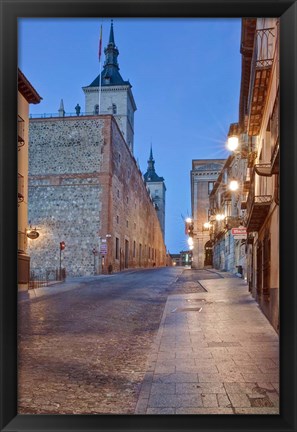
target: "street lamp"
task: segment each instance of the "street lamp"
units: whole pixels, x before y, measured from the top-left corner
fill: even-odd
[[[238,136],[234,136],[229,136],[227,140],[227,149],[230,151],[236,151],[238,148],[239,143]]]
[[[225,217],[225,215],[223,214],[218,213],[215,217],[217,221],[222,221]]]
[[[188,244],[189,246],[193,246],[193,242],[194,244],[193,240],[193,239],[194,238],[190,237],[188,239]]]
[[[66,249],[65,248],[65,242],[63,241],[61,242],[60,243],[60,259],[59,274],[60,272],[59,277],[59,279],[62,280],[62,269],[61,265],[62,257],[62,250]]]
[[[229,189],[232,191],[237,191],[239,188],[239,182],[236,180],[231,180],[229,184]]]

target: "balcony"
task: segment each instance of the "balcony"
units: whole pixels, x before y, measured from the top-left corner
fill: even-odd
[[[24,132],[25,128],[24,127],[25,123],[23,119],[19,116],[18,117],[18,149],[24,145],[25,143],[25,136]]]
[[[271,166],[272,174],[278,174],[279,172],[279,94],[277,94],[275,101],[273,110],[270,121],[271,139],[271,146],[272,150],[271,159]]]
[[[247,214],[247,232],[259,231],[263,224],[269,212],[272,201],[272,195],[260,195],[254,196],[254,190],[250,190],[246,204]]]
[[[263,163],[261,164],[255,164],[254,169],[256,173],[260,176],[269,177],[271,177],[272,173],[271,172],[271,164],[269,163]]]
[[[225,219],[225,227],[226,229],[230,229],[239,227],[242,223],[242,218],[241,218],[237,216],[227,216]]]
[[[266,101],[268,88],[269,86],[273,61],[273,52],[275,44],[275,29],[273,28],[256,30],[254,44],[253,56],[252,60],[251,69],[250,87],[249,91],[248,106],[249,117],[248,126],[248,135],[253,136],[258,135],[260,131],[264,109]]]
[[[18,205],[22,202],[24,201],[24,177],[20,174],[18,172]]]

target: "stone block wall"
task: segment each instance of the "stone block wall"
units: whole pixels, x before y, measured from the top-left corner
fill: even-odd
[[[120,270],[124,268],[147,267],[154,266],[166,265],[166,250],[162,233],[158,217],[149,193],[143,180],[142,174],[138,168],[135,160],[131,154],[127,145],[123,145],[122,137],[116,124],[113,120],[112,125],[111,157],[112,173],[111,216],[110,220],[112,225],[110,231],[114,234],[110,241],[112,248],[112,254],[111,259],[115,270]],[[117,237],[121,254],[117,260],[115,250]],[[125,242],[128,242],[128,251],[125,250]],[[142,252],[140,257],[140,244]]]
[[[29,252],[31,256],[31,268],[43,270],[59,268],[60,262],[60,242],[64,241],[66,246],[62,253],[62,264],[68,276],[89,275],[108,272],[108,266],[112,264],[113,272],[133,267],[146,267],[155,265],[166,265],[166,249],[157,215],[137,165],[112,115],[97,116],[44,119],[33,119],[30,123],[29,182],[29,220],[33,228],[37,228],[40,234],[37,240],[29,240]],[[100,254],[100,246],[104,241],[107,245],[107,254]],[[120,251],[119,257],[116,257],[116,237]],[[142,244],[143,256],[139,259],[139,244]],[[99,252],[94,258],[93,249]]]

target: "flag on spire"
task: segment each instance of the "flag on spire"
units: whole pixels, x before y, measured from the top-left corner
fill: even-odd
[[[100,32],[99,47],[99,61],[100,63],[102,48],[102,24],[100,28]]]

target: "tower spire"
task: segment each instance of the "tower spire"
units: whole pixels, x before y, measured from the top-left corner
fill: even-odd
[[[152,149],[152,145],[151,143],[150,154],[149,160],[152,161],[153,161],[153,154]]]
[[[151,143],[150,151],[150,155],[148,161],[148,168],[147,172],[150,172],[151,174],[155,172],[155,168],[154,166],[155,162],[153,158],[152,144]]]
[[[107,46],[104,51],[106,57],[104,65],[104,70],[109,69],[109,74],[113,68],[119,70],[119,66],[117,58],[118,58],[119,52],[117,46],[116,48],[114,37],[113,20],[111,20],[111,25],[110,30],[109,41]]]
[[[110,35],[109,38],[109,44],[113,44],[115,45],[114,37],[113,24],[113,19],[111,19]]]

